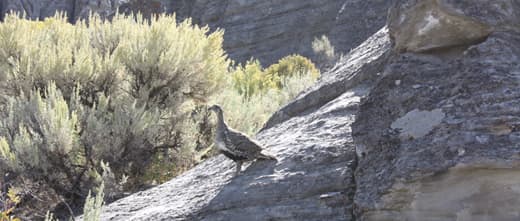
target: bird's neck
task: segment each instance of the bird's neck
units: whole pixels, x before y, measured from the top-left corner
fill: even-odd
[[[217,123],[218,131],[224,131],[226,128],[226,123],[224,119],[223,113],[221,112],[220,111],[217,115],[218,121]]]

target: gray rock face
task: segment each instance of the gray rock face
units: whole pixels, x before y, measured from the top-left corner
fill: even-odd
[[[388,66],[384,76],[362,106],[353,130],[357,145],[365,147],[365,157],[361,159],[356,175],[357,186],[356,203],[360,220],[387,220],[390,216],[398,220],[415,220],[421,217],[429,217],[433,220],[488,220],[490,216],[495,220],[518,220],[520,214],[503,212],[519,205],[519,194],[516,190],[518,183],[513,183],[503,176],[518,176],[518,155],[520,151],[519,135],[520,95],[518,91],[520,75],[520,37],[517,33],[499,32],[489,36],[485,42],[468,48],[456,59],[444,60],[435,55],[402,54]],[[406,127],[399,130],[391,126],[418,109],[424,111],[423,120],[411,120],[407,128],[413,128],[414,124],[428,124],[429,130],[421,136],[411,137],[402,135],[409,132]],[[443,119],[439,121],[436,113],[442,113]]]
[[[357,148],[364,149],[356,173],[355,215],[360,220],[520,220],[520,214],[514,211],[520,206],[518,184],[520,160],[520,91],[520,32],[516,31],[518,27],[517,14],[520,10],[516,1],[483,1],[476,5],[473,1],[435,1],[443,5],[442,10],[449,8],[460,8],[448,16],[457,16],[460,21],[478,22],[487,27],[485,32],[481,32],[480,26],[468,26],[461,29],[465,33],[479,33],[481,41],[476,42],[470,38],[447,38],[446,30],[459,27],[448,22],[457,20],[437,13],[439,22],[432,32],[428,32],[427,41],[413,29],[404,30],[409,27],[425,27],[419,25],[430,15],[422,12],[439,10],[438,5],[425,6],[425,1],[402,1],[393,11],[408,8],[406,12],[389,20],[390,24],[405,22],[390,29],[397,51],[403,49],[403,43],[408,44],[407,51],[414,51],[410,46],[414,42],[438,44],[429,46],[431,50],[427,52],[398,54],[389,62],[381,79],[363,102],[353,127],[353,135]],[[419,23],[404,24],[413,20],[401,19],[409,15],[415,15]]]
[[[73,10],[68,14],[73,15],[74,21],[76,21],[79,19],[86,18],[92,13],[96,13],[103,17],[108,17],[113,14],[114,14],[117,9],[120,5],[127,1],[115,0],[74,0],[73,5]],[[73,1],[68,1],[71,2]]]
[[[54,15],[57,10],[66,12],[71,18],[71,22],[87,17],[90,12],[96,12],[104,16],[111,16],[119,6],[126,12],[141,10],[152,12],[163,11],[169,13],[176,13],[180,19],[192,17],[195,22],[202,25],[208,25],[214,29],[218,28],[225,29],[224,46],[230,57],[239,62],[243,62],[253,57],[259,59],[263,65],[269,65],[290,54],[296,53],[309,57],[314,57],[311,46],[313,39],[322,35],[328,36],[337,53],[344,53],[357,46],[378,30],[385,25],[387,11],[391,2],[387,0],[302,0],[298,1],[292,0],[273,1],[263,0],[196,0],[191,1],[181,0],[146,0],[146,3],[132,3],[128,0],[0,0],[0,8],[3,16],[6,12],[13,10],[26,13],[29,18],[40,19]]]
[[[387,58],[390,47],[387,30],[383,29],[341,61],[341,67],[323,75],[319,83],[286,107],[296,106],[305,113],[275,124],[257,135],[257,139],[267,147],[267,152],[274,154],[279,159],[277,163],[266,161],[254,162],[238,176],[233,177],[234,163],[223,156],[216,157],[204,162],[186,173],[160,186],[117,201],[107,206],[104,210],[101,220],[266,220],[354,220],[352,203],[355,190],[354,170],[356,166],[356,156],[351,129],[361,98],[367,95],[370,89],[381,75],[383,60]],[[299,103],[314,102],[315,105],[303,107]],[[330,94],[330,86],[336,84],[334,95]],[[347,83],[347,78],[356,82],[351,84]],[[333,83],[339,79],[343,79],[342,83]]]
[[[25,13],[28,18],[35,19],[43,19],[47,17],[53,16],[57,11],[62,11],[68,14],[73,11],[73,5],[70,0],[1,0],[0,7],[2,19],[5,14],[10,11],[14,11],[22,13]]]
[[[2,18],[7,13],[12,11],[21,13],[25,13],[27,18],[35,20],[42,20],[48,17],[52,17],[58,12],[63,12],[69,17],[69,21],[72,23],[81,18],[86,18],[91,12],[95,12],[105,17],[114,13],[119,6],[129,0],[0,0],[0,9]]]
[[[192,1],[176,0],[173,4],[177,13],[182,17],[193,17],[195,21],[201,24],[208,24],[212,27],[219,27],[225,29],[225,39],[224,46],[232,58],[240,62],[246,61],[253,56],[266,65],[270,64],[289,54],[296,53],[312,58],[314,56],[311,46],[313,39],[326,34],[337,52],[347,52],[361,43],[385,24],[387,13],[391,1],[383,0],[310,0],[296,1],[292,0],[272,1],[262,0],[258,1],[228,0],[204,0]]]

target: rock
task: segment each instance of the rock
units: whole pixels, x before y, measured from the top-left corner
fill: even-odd
[[[327,0],[283,1],[256,1],[222,0],[217,1],[207,0],[192,1],[176,0],[173,4],[177,13],[181,17],[192,17],[197,23],[208,24],[214,28],[218,27],[225,29],[225,39],[224,46],[230,57],[241,63],[253,57],[257,58],[265,65],[269,65],[290,54],[296,53],[308,57],[314,58],[311,46],[315,37],[326,35],[338,53],[345,53],[357,46],[385,25],[387,11],[392,1],[380,0]]]
[[[435,109],[431,111],[419,111],[418,109],[414,109],[402,117],[396,120],[391,124],[391,128],[394,129],[399,130],[401,140],[402,139],[416,139],[424,136],[431,132],[435,127],[441,123],[445,116],[441,109]]]
[[[520,220],[520,213],[515,212],[520,205],[520,194],[518,181],[520,164],[520,141],[520,33],[518,29],[519,4],[515,1],[434,1],[400,1],[391,11],[401,11],[401,15],[390,16],[389,24],[403,23],[390,29],[396,53],[388,63],[381,79],[362,103],[352,130],[356,147],[364,147],[356,171],[355,215],[358,220],[380,221],[385,220]],[[423,22],[430,16],[426,11],[443,11],[456,18],[438,17],[441,22],[430,32],[427,41],[413,27],[424,27]],[[459,24],[470,24],[460,30],[481,34],[465,36],[480,36],[472,40],[447,37],[450,28],[460,28]],[[484,26],[470,26],[473,21]],[[449,23],[449,21],[459,21],[462,23]],[[413,19],[405,16],[417,16]]]
[[[470,45],[483,41],[492,31],[513,30],[520,30],[520,14],[518,10],[520,7],[518,1],[510,0],[486,1],[488,0],[464,0],[460,1],[448,0],[400,0],[396,2],[396,7],[392,7],[389,14],[388,26],[390,30],[390,34],[395,44],[395,48],[399,51],[419,52],[458,46]]]
[[[218,156],[206,161],[184,174],[158,187],[138,193],[110,204],[104,210],[101,220],[256,220],[354,220],[352,213],[352,198],[355,190],[354,169],[356,165],[356,155],[350,126],[355,118],[361,98],[365,97],[380,76],[383,60],[387,57],[390,46],[386,28],[356,49],[340,63],[346,67],[336,69],[323,75],[318,85],[309,90],[305,94],[324,94],[331,89],[325,85],[334,84],[334,79],[343,81],[335,86],[335,96],[325,96],[319,105],[315,105],[304,114],[298,115],[270,127],[257,135],[257,139],[267,147],[267,151],[277,156],[278,162],[261,161],[253,163],[239,175],[233,178],[234,163],[223,156]],[[287,107],[306,101],[310,95],[301,96]],[[347,83],[347,79],[353,80],[358,83]]]
[[[74,0],[73,5],[73,10],[70,14],[74,15],[74,21],[81,19],[86,19],[92,13],[96,13],[103,17],[108,17],[114,14],[117,9],[119,5],[119,1],[115,0]]]
[[[166,13],[171,14],[174,12],[169,10],[172,7],[173,1],[161,0],[124,0],[124,2],[120,2],[118,7],[119,12],[124,14],[139,13],[146,19],[150,19],[152,15],[162,13]]]
[[[66,14],[70,15],[73,10],[73,4],[68,0],[1,0],[0,4],[1,16],[2,21],[6,13],[13,11],[21,13],[25,13],[28,18],[35,20],[39,19],[41,20],[47,17],[54,16],[57,11],[61,11],[66,13]]]

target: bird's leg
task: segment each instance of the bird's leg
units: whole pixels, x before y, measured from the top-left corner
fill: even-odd
[[[241,171],[241,167],[243,162],[241,161],[237,161],[236,164],[236,174],[239,174]]]

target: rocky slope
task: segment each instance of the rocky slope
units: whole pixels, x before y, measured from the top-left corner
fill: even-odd
[[[137,11],[145,11],[145,13],[159,12],[176,13],[181,20],[190,17],[198,24],[208,25],[213,28],[225,28],[225,39],[224,46],[230,57],[239,62],[244,62],[253,56],[261,61],[265,65],[275,62],[280,58],[293,53],[301,54],[308,57],[313,57],[311,45],[313,39],[322,35],[327,35],[338,53],[345,53],[358,45],[384,25],[387,11],[391,1],[383,0],[303,0],[299,1],[289,0],[276,1],[260,0],[248,1],[236,0],[89,0],[0,0],[0,10],[2,15],[11,10],[23,12],[31,19],[41,19],[54,15],[56,11],[62,11],[69,15],[71,22],[88,16],[90,12],[96,12],[104,16],[111,16],[118,7],[124,12]]]
[[[373,221],[406,220],[520,220],[520,186],[520,3],[512,0],[487,1],[483,0],[397,0],[391,9],[387,29],[381,30],[351,52],[331,71],[323,75],[319,82],[276,113],[257,137],[280,160],[276,163],[254,162],[238,176],[233,176],[233,162],[221,156],[212,158],[186,173],[160,186],[117,201],[104,209],[102,220],[369,220]]]

